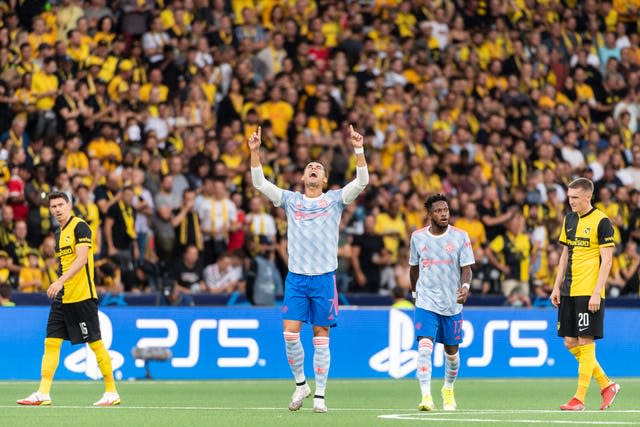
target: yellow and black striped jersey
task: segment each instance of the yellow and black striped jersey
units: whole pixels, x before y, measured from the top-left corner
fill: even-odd
[[[600,247],[614,247],[614,232],[612,224],[608,217],[600,210],[593,208],[587,214],[580,216],[577,212],[572,212],[565,216],[559,239],[560,243],[568,247],[568,255],[567,268],[562,289],[562,296],[591,296],[595,288],[601,263],[600,256]],[[603,286],[602,297],[604,298],[605,290]]]
[[[59,260],[60,266],[59,275],[61,275],[70,268],[71,265],[76,258],[76,248],[79,246],[89,246],[88,258],[84,267],[68,280],[64,283],[64,287],[62,293],[62,303],[73,303],[91,299],[97,299],[97,295],[94,280],[94,263],[91,230],[85,221],[77,217],[72,216],[65,226],[57,230],[55,234],[56,242],[56,254]]]

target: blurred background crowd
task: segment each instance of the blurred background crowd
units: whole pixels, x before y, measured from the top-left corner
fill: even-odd
[[[595,181],[594,202],[615,224],[616,254],[607,289],[608,296],[638,296],[640,224],[640,1],[636,0],[404,0],[162,0],[78,1],[0,0],[0,294],[43,291],[56,277],[54,226],[45,197],[50,190],[65,191],[73,201],[75,214],[88,221],[94,233],[97,283],[103,292],[158,292],[167,304],[190,304],[192,294],[244,294],[253,304],[272,304],[281,292],[286,268],[286,217],[252,189],[246,139],[261,124],[265,175],[282,188],[300,189],[303,166],[312,159],[328,165],[330,187],[342,186],[354,177],[355,161],[347,139],[349,123],[364,134],[371,181],[362,196],[345,210],[340,237],[338,280],[340,292],[405,296],[410,287],[407,261],[408,242],[412,231],[425,225],[424,199],[437,191],[449,196],[452,224],[469,232],[476,257],[473,293],[503,295],[507,304],[522,306],[546,304],[559,256],[557,237],[567,207],[566,184],[580,175]]]

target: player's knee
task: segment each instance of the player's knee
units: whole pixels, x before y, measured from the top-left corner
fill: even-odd
[[[565,347],[569,350],[579,345],[578,341],[577,339],[573,339],[565,338],[564,343]]]
[[[454,346],[449,345],[445,345],[444,348],[445,353],[448,355],[452,356],[458,353],[458,345],[452,345]]]
[[[315,326],[314,325],[313,330],[314,337],[328,337],[329,335],[330,328],[328,327],[319,326]]]

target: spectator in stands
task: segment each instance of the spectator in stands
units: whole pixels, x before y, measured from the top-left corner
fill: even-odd
[[[122,281],[127,292],[136,287],[136,283],[134,273],[134,261],[139,258],[139,250],[137,240],[137,235],[135,229],[135,210],[133,205],[134,191],[132,186],[127,186],[123,188],[119,201],[111,206],[107,212],[104,224],[104,235],[107,247],[107,254],[118,266],[122,273]]]
[[[9,255],[6,251],[0,250],[0,285],[6,285],[12,287],[17,283],[16,277],[11,271],[9,267],[12,263],[11,259]]]
[[[14,307],[16,304],[12,301],[11,300],[11,295],[12,291],[10,286],[6,284],[2,283],[1,285],[0,283],[0,307]]]
[[[199,258],[199,251],[195,246],[191,245],[186,247],[179,262],[173,268],[172,276],[177,285],[175,290],[179,293],[202,293],[208,291],[203,278],[203,270]]]
[[[174,228],[175,241],[174,246],[174,258],[178,260],[188,246],[193,246],[201,253],[204,248],[202,236],[202,231],[198,215],[195,211],[195,205],[196,195],[194,190],[186,189],[182,196],[182,203],[180,207],[173,210],[173,214],[171,219],[171,223]]]
[[[205,267],[204,272],[204,283],[203,292],[227,295],[239,289],[242,278],[242,266],[234,266],[231,254],[225,251],[220,254],[216,262]]]
[[[43,273],[39,265],[40,256],[37,250],[31,248],[26,255],[28,264],[20,270],[18,281],[18,288],[20,292],[30,293],[43,291]]]
[[[395,309],[411,310],[415,308],[413,304],[406,298],[408,294],[406,289],[399,287],[397,287],[392,290],[393,303],[391,307]]]
[[[489,260],[502,274],[501,291],[504,296],[516,298],[519,302],[521,300],[520,296],[528,297],[529,293],[529,273],[531,245],[528,235],[524,233],[524,217],[519,213],[515,213],[507,224],[507,230],[505,234],[498,236],[490,242],[486,253]],[[518,288],[517,292],[513,291]]]
[[[250,253],[257,252],[254,256],[247,258],[246,275],[246,295],[251,304],[261,306],[271,306],[275,304],[276,296],[284,294],[284,284],[281,276],[275,264],[275,253],[274,246],[266,247],[262,247],[259,242],[250,237],[247,242],[247,247]],[[215,275],[214,271],[206,272]]]
[[[355,281],[352,291],[359,292],[366,291],[372,293],[380,292],[382,268],[389,265],[391,261],[391,253],[385,248],[382,236],[379,235],[374,232],[375,222],[375,217],[369,214],[364,221],[364,231],[361,235],[355,236],[352,246],[352,263]]]

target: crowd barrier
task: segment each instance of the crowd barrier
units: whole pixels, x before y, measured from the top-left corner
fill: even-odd
[[[170,349],[172,357],[166,361],[151,362],[150,371],[155,379],[242,379],[287,378],[291,376],[284,352],[280,308],[220,307],[103,307],[99,313],[103,340],[112,358],[117,379],[141,378],[145,376],[144,361],[133,359],[132,350],[137,347],[158,347]],[[460,377],[576,377],[577,365],[556,334],[556,313],[555,309],[469,308],[464,311],[464,340],[461,346]],[[411,311],[378,308],[341,308],[339,316],[339,325],[331,331],[331,378],[401,378],[415,376],[417,349]],[[0,309],[0,379],[17,379],[34,380],[39,378],[48,306]],[[639,309],[609,309],[606,313],[605,339],[597,342],[598,360],[612,377],[640,375],[640,336],[635,325],[640,315]],[[92,352],[86,345],[64,343],[56,379],[99,379],[100,374]],[[312,356],[311,329],[307,324],[301,333],[306,356],[306,372],[312,376]],[[444,361],[442,346],[437,346],[434,354],[433,375],[442,377]]]

